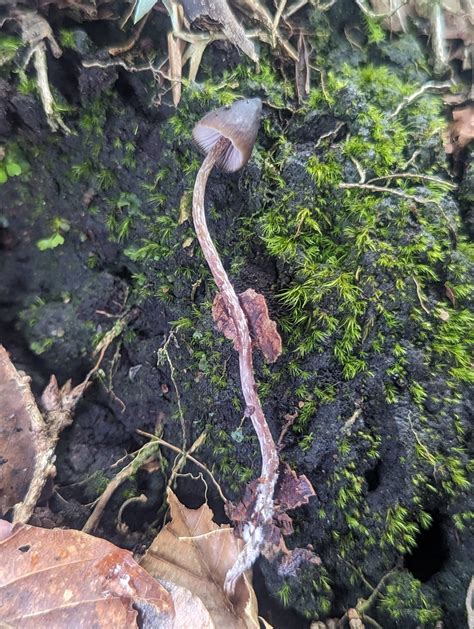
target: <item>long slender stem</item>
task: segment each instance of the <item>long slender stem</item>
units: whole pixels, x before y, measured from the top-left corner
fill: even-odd
[[[276,446],[267,423],[256,388],[253,366],[252,345],[247,320],[233,286],[223,266],[216,248],[210,236],[206,221],[204,201],[207,180],[221,151],[228,147],[228,140],[220,139],[206,157],[197,175],[193,197],[193,217],[196,233],[204,255],[219,290],[224,300],[227,310],[235,325],[239,358],[239,366],[242,391],[246,406],[246,414],[250,417],[259,441],[262,458],[262,473],[259,482],[253,515],[244,531],[245,548],[235,565],[229,572],[226,579],[226,586],[229,592],[233,591],[237,579],[257,558],[264,543],[262,525],[271,521],[273,513],[273,495],[278,473],[279,462]]]

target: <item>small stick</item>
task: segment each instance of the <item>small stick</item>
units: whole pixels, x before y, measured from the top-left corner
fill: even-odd
[[[83,532],[89,533],[93,533],[98,525],[104,511],[110,499],[119,486],[124,482],[142,466],[154,456],[159,448],[159,444],[155,442],[149,442],[142,447],[137,453],[136,457],[115,476],[109,483],[97,502],[91,514],[82,529]]]
[[[415,195],[411,195],[398,190],[393,189],[380,186],[373,185],[361,183],[341,183],[338,188],[348,189],[352,189],[356,188],[370,190],[376,192],[391,194],[407,200],[413,201],[417,203],[426,205],[433,204],[439,206],[439,203],[431,199],[426,199]]]
[[[420,88],[409,96],[405,97],[391,114],[389,114],[388,119],[393,118],[397,116],[403,108],[407,106],[426,92],[430,90],[445,90],[449,88],[454,84],[451,80],[442,82],[430,81],[426,83]]]
[[[143,436],[147,437],[168,448],[176,452],[192,462],[197,466],[208,474],[216,488],[221,498],[225,504],[229,501],[225,496],[219,484],[215,478],[210,470],[202,463],[187,452],[182,451],[180,448],[168,442],[157,436],[142,430],[138,429],[137,433]]]

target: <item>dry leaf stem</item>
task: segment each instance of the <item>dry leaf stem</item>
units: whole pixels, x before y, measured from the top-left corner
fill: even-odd
[[[262,471],[257,491],[253,515],[246,524],[243,536],[246,545],[234,565],[227,574],[225,586],[227,592],[233,592],[237,580],[241,574],[251,566],[259,555],[264,543],[263,525],[271,522],[273,514],[273,495],[278,473],[279,461],[276,446],[265,418],[259,397],[257,393],[253,367],[252,344],[247,320],[233,286],[224,268],[216,248],[211,238],[207,227],[204,204],[206,184],[220,151],[225,150],[229,141],[222,137],[210,151],[203,162],[196,179],[193,197],[193,217],[196,233],[204,255],[236,329],[241,387],[246,406],[246,415],[250,417],[259,441],[262,459]]]
[[[159,449],[159,444],[154,441],[151,441],[143,446],[136,454],[135,458],[114,477],[111,480],[95,505],[94,509],[82,529],[84,533],[93,533],[98,525],[106,506],[114,493],[127,479],[138,471],[138,469],[154,458]]]

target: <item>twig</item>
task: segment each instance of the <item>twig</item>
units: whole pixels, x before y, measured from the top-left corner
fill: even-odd
[[[122,53],[127,52],[133,48],[137,42],[149,17],[151,12],[143,17],[135,28],[131,36],[123,43],[119,45],[108,48],[108,53],[114,56]]]
[[[193,536],[182,536],[176,537],[180,541],[192,541],[200,539],[206,539],[217,535],[221,533],[228,533],[230,527],[224,527],[218,529],[212,530],[206,533],[201,534]]]
[[[374,629],[383,629],[383,627],[371,617],[366,615],[363,615],[363,618],[364,622],[374,627],[376,628]]]
[[[133,496],[124,501],[120,507],[117,516],[117,523],[116,527],[119,532],[123,534],[127,533],[129,529],[127,525],[122,521],[123,511],[131,504],[138,503],[142,504],[146,504],[148,502],[148,498],[145,494],[141,494],[138,496]]]
[[[421,149],[417,148],[419,149],[416,149],[407,161],[403,164],[403,168],[406,168],[413,163],[416,159],[421,153]]]
[[[426,205],[433,204],[439,207],[439,203],[431,199],[426,199],[415,195],[411,195],[398,190],[393,189],[369,184],[355,183],[341,183],[338,188],[348,189],[352,189],[356,188],[370,190],[376,192],[391,194],[407,200]]]
[[[445,32],[445,26],[444,9],[441,2],[432,2],[431,7],[430,23],[431,25],[431,38],[434,57],[434,72],[437,74],[444,73],[448,67],[448,59]]]
[[[179,348],[174,332],[170,331],[161,348],[158,349],[157,354],[157,366],[161,366],[165,359],[168,364],[170,371],[170,376],[175,392],[177,400],[178,410],[182,433],[182,445],[181,449],[184,453],[186,449],[186,433],[185,420],[181,402],[181,398],[175,376],[176,371],[173,363],[171,360],[168,350],[169,343],[173,340],[176,347]]]
[[[33,64],[35,68],[37,77],[37,84],[40,97],[47,120],[48,124],[52,131],[56,131],[60,128],[66,135],[72,132],[63,121],[61,117],[55,110],[55,105],[49,84],[47,71],[46,48],[44,42],[40,42],[35,48],[33,54]]]
[[[394,9],[388,12],[384,13],[376,13],[369,9],[364,0],[354,0],[364,14],[373,19],[377,19],[390,18],[394,16],[404,5],[408,4],[409,0],[404,0]]]
[[[416,287],[416,291],[420,305],[425,312],[429,315],[431,314],[427,307],[424,304],[424,297],[423,297],[419,283],[414,276],[411,276],[413,280]]]
[[[314,148],[318,148],[323,140],[335,136],[339,131],[346,123],[343,121],[339,121],[336,125],[334,129],[330,130],[319,137],[316,143]],[[313,68],[313,65],[309,67]]]
[[[377,181],[382,181],[384,180],[408,178],[417,179],[423,181],[427,181],[440,184],[452,190],[458,188],[455,184],[434,176],[412,173],[403,172],[401,173],[395,173],[370,179],[367,183],[371,184]]]
[[[60,434],[64,428],[70,425],[73,420],[73,411],[89,384],[92,377],[99,369],[107,349],[115,337],[107,332],[103,340],[107,337],[107,342],[102,342],[98,358],[95,364],[86,376],[83,382],[73,388],[70,380],[59,390],[55,376],[51,376],[50,382],[44,391],[41,398],[44,411],[41,415],[35,404],[31,406],[31,416],[37,447],[37,452],[33,474],[28,490],[22,502],[15,504],[13,522],[28,522],[39,499],[47,479],[54,474],[55,450]]]
[[[172,472],[168,481],[167,487],[172,488],[175,480],[186,461],[186,457],[182,454],[181,456],[176,457],[175,461],[172,468]],[[188,454],[191,454],[197,450],[205,441],[206,437],[206,433],[202,432],[190,447],[187,451]],[[186,452],[183,449],[182,452]]]
[[[294,423],[298,416],[298,410],[293,413],[289,413],[284,416],[285,422],[280,433],[277,443],[277,447],[280,452],[284,448],[283,440],[285,436],[290,428]]]
[[[168,448],[176,452],[195,464],[197,466],[208,474],[219,494],[224,503],[228,503],[228,499],[225,496],[219,484],[215,478],[210,470],[203,464],[198,460],[192,456],[187,452],[183,452],[181,449],[157,436],[142,430],[138,429],[137,432],[139,434],[155,441],[159,444]]]
[[[421,96],[426,92],[430,90],[444,90],[449,88],[454,84],[451,80],[442,82],[430,81],[426,83],[420,88],[416,91],[403,99],[392,113],[388,115],[389,119],[397,116],[403,108],[407,106]]]
[[[159,444],[155,442],[148,442],[136,453],[135,458],[116,475],[109,483],[97,502],[91,514],[82,529],[85,533],[90,533],[94,532],[109,501],[113,494],[121,484],[127,480],[131,476],[141,467],[151,459],[152,459],[159,449]]]
[[[382,589],[385,585],[386,581],[390,579],[392,575],[396,573],[397,569],[392,569],[382,577],[373,590],[370,595],[368,599],[363,599],[357,604],[356,609],[361,615],[372,606],[375,601],[375,599],[379,596]]]
[[[136,66],[127,63],[122,59],[117,59],[104,61],[98,60],[82,60],[83,67],[87,68],[96,67],[104,69],[111,67],[121,67],[128,71],[133,73],[146,72],[152,72],[155,81],[159,82],[160,77],[161,79],[167,78],[161,69],[167,62],[169,58],[165,57],[159,63],[155,65],[150,62],[144,65]]]
[[[280,0],[273,21],[271,33],[273,48],[276,44],[277,36],[280,20],[287,3],[287,0]]]
[[[365,171],[360,164],[357,159],[351,156],[350,157],[351,161],[352,161],[356,168],[360,178],[358,183],[361,184],[365,183],[366,175]]]
[[[307,4],[309,0],[297,0],[296,2],[289,7],[283,16],[284,20],[286,20],[302,8]]]

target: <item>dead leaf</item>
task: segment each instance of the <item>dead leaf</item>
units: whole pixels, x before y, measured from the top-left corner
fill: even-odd
[[[474,21],[472,7],[472,0],[441,0],[441,2],[427,2],[423,0],[409,0],[405,3],[400,1],[395,7],[393,0],[370,0],[370,4],[374,14],[380,17],[382,26],[392,32],[407,32],[412,24],[416,25],[419,30],[431,39],[434,53],[437,60],[446,63],[445,51],[453,42],[462,41],[462,46],[456,50],[456,57],[450,56],[452,58],[460,58],[463,62],[463,70],[470,70],[472,58],[470,49],[473,41],[473,29]]]
[[[182,63],[182,54],[184,45],[183,41],[175,37],[172,32],[168,32],[168,45],[169,67],[169,78],[171,82],[171,88],[173,103],[176,108],[178,106],[181,96]]]
[[[259,348],[268,362],[275,362],[282,352],[282,341],[276,327],[276,323],[270,319],[265,297],[252,289],[248,289],[239,295],[239,300],[248,322],[253,344]],[[238,352],[237,337],[234,321],[229,317],[223,298],[219,292],[214,299],[212,313],[217,329],[223,333],[225,337],[234,342],[234,347]]]
[[[297,49],[298,55],[298,60],[295,64],[295,74],[298,102],[301,103],[306,99],[310,91],[310,75],[309,52],[308,45],[305,37],[301,31],[298,40],[298,45]]]
[[[0,499],[0,515],[4,515],[18,502],[22,501],[26,494],[32,478],[36,454],[36,441],[34,437],[42,424],[42,419],[29,386],[30,379],[24,374],[16,370],[3,346],[0,346]]]
[[[305,475],[297,475],[287,464],[283,463],[275,491],[275,500],[280,510],[285,511],[294,509],[309,502],[309,499],[315,495],[315,491],[310,482]]]
[[[448,283],[446,282],[444,285],[446,295],[450,301],[453,306],[456,307],[456,298],[454,292]]]
[[[230,601],[224,591],[224,583],[227,572],[234,564],[243,546],[242,541],[235,537],[232,528],[227,525],[217,525],[213,520],[213,513],[206,503],[198,509],[189,509],[182,505],[172,491],[168,489],[168,502],[171,513],[171,521],[162,529],[141,561],[141,566],[153,576],[165,584],[170,582],[189,591],[194,597],[198,597],[206,609],[210,617],[208,626],[195,622],[191,611],[188,615],[188,627],[225,627],[225,629],[259,628],[256,598],[252,587],[246,577],[242,577],[238,580],[234,596]]]
[[[453,118],[453,122],[448,127],[445,144],[444,148],[447,154],[452,154],[455,156],[471,142],[474,138],[474,105],[468,104],[463,107],[453,110],[452,114]]]
[[[48,530],[22,524],[12,525],[2,520],[0,528],[0,586],[2,593],[2,606],[0,610],[0,624],[25,629],[41,627],[95,627],[99,628],[120,627],[138,627],[137,608],[150,626],[173,628],[174,609],[172,599],[166,590],[134,561],[130,552],[118,548],[105,540],[93,537],[79,531],[55,529]]]
[[[382,21],[383,26],[392,32],[406,32],[409,25],[409,18],[416,17],[416,12],[415,3],[411,1],[405,4],[401,1],[397,3],[398,10],[394,11],[393,0],[370,0],[370,4],[373,11],[376,15],[385,15],[390,17],[384,17]]]
[[[244,29],[235,17],[226,0],[182,0],[182,4],[187,19],[191,23],[202,18],[209,18],[220,26],[224,34],[230,42],[241,50],[255,62],[259,60],[253,43],[247,36]]]
[[[201,42],[198,41],[189,45],[183,58],[183,66],[189,58],[190,61],[188,79],[191,82],[195,81],[196,79],[203,55],[208,43],[207,41]]]
[[[70,380],[60,389],[53,374],[41,398],[44,413],[40,412],[29,386],[30,379],[25,375],[17,371],[11,362],[5,349],[0,344],[0,399],[2,403],[0,410],[0,510],[2,516],[14,506],[13,521],[28,522],[48,479],[55,476],[55,450],[61,431],[72,423],[72,412],[88,385],[88,379],[73,388]]]

